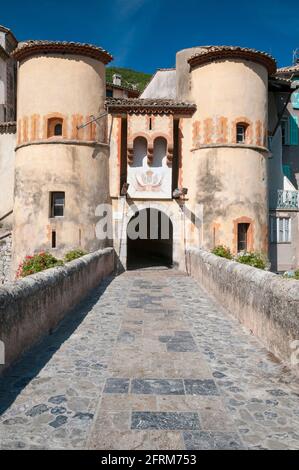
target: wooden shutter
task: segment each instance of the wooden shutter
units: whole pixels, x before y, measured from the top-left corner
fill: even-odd
[[[291,115],[289,119],[290,127],[290,145],[298,145],[299,141],[298,130],[298,117],[296,116]]]
[[[292,177],[292,173],[290,165],[283,165],[283,172],[285,176],[289,179],[293,178]]]

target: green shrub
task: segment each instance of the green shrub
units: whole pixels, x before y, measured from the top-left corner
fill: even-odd
[[[265,259],[261,254],[257,253],[241,253],[236,257],[236,261],[243,264],[249,265],[256,268],[264,270],[266,269],[266,264],[267,264]]]
[[[25,260],[20,264],[17,273],[17,278],[22,278],[51,268],[63,265],[63,261],[56,259],[51,253],[44,252],[31,256],[26,256]]]
[[[86,255],[87,253],[84,251],[80,249],[75,249],[77,250],[73,250],[67,253],[66,253],[65,257],[65,261],[68,262],[72,261]]]
[[[284,278],[289,279],[299,280],[299,270],[295,270],[297,271],[293,271],[285,272],[283,276]]]
[[[222,245],[218,245],[220,246],[215,247],[212,251],[213,254],[220,257],[224,258],[232,260],[231,259],[233,258],[229,248],[226,247]]]

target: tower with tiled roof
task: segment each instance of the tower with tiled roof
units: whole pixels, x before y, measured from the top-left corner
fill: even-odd
[[[86,44],[46,41],[30,41],[20,44],[12,56],[18,61],[17,136],[15,175],[14,226],[13,239],[13,268],[27,255],[37,251],[50,250],[60,257],[73,248],[80,248],[86,251],[93,251],[101,247],[105,242],[98,240],[95,234],[97,218],[95,214],[97,206],[109,200],[107,122],[104,106],[106,94],[105,66],[112,58],[109,53],[101,48]],[[102,119],[94,120],[103,114]]]
[[[269,154],[268,149],[268,77],[276,72],[276,64],[273,58],[265,53],[246,48],[225,46],[206,46],[196,50],[186,50],[178,54],[177,64],[181,65],[181,54],[189,67],[177,67],[177,98],[186,100],[196,105],[196,110],[190,122],[186,120],[182,122],[181,134],[182,138],[182,185],[189,188],[189,198],[190,210],[194,212],[196,207],[202,205],[203,222],[199,240],[194,238],[194,244],[200,243],[205,249],[211,249],[215,246],[221,244],[228,246],[234,254],[243,249],[267,253],[268,249],[268,187],[267,162]]]

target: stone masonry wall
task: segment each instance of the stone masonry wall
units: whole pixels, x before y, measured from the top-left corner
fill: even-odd
[[[0,286],[10,281],[10,277],[11,255],[12,243],[12,239],[11,235],[6,238],[0,240]]]
[[[106,277],[114,271],[114,251],[111,247],[85,256],[69,263],[62,267],[51,269],[0,287],[0,342],[0,348],[5,346],[5,365],[0,366],[0,373],[13,362],[19,358],[22,353],[45,335],[50,333],[64,316],[95,287]]]
[[[187,253],[189,274],[199,281],[204,287],[216,297],[218,301],[234,315],[239,321],[261,340],[267,349],[284,362],[299,369],[299,281],[284,279],[272,273],[256,269],[233,261],[229,261],[202,250],[196,249],[190,249]]]

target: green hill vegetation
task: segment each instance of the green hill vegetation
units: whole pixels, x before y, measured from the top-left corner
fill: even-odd
[[[151,80],[151,75],[142,72],[138,72],[134,70],[125,68],[111,67],[107,67],[106,72],[106,78],[108,82],[112,82],[112,76],[116,73],[122,75],[122,82],[123,86],[129,86],[136,85],[138,90],[143,91],[147,84]]]

